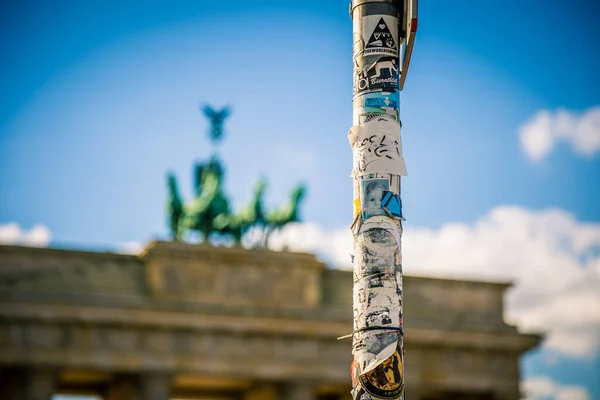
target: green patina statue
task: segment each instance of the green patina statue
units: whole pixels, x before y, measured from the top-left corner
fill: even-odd
[[[218,235],[232,238],[235,246],[241,246],[243,236],[254,227],[261,228],[262,236],[254,247],[267,247],[269,236],[274,232],[289,223],[299,221],[299,206],[306,192],[305,185],[299,184],[293,190],[286,202],[280,209],[269,211],[264,211],[263,198],[266,187],[266,181],[262,178],[257,182],[251,201],[247,206],[236,212],[232,212],[227,196],[223,191],[224,169],[218,158],[214,156],[207,164],[196,164],[195,169],[195,198],[190,202],[184,204],[180,196],[176,179],[173,173],[169,173],[167,178],[168,194],[167,208],[169,217],[169,226],[173,240],[182,241],[188,232],[196,232],[201,233],[204,241],[208,242],[213,235]],[[210,120],[209,136],[214,145],[223,139],[223,127],[224,121],[231,112],[227,107],[218,112],[208,106],[203,107],[204,113]]]

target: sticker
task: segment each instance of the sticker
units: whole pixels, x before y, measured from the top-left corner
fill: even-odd
[[[358,381],[359,369],[359,365],[358,361],[354,360],[351,365],[350,371],[351,375],[352,387],[354,387],[357,385]]]
[[[384,173],[370,173],[372,174],[367,174],[362,177],[363,179],[382,178],[388,179],[390,178],[390,174]],[[387,121],[386,117],[383,118]]]
[[[397,298],[397,291],[396,287],[385,288],[382,286],[373,290],[369,286],[369,281],[365,282],[361,282],[354,286],[354,303],[355,307],[363,308],[382,307],[392,307]]]
[[[381,207],[390,218],[401,220],[405,220],[402,215],[402,206],[401,199],[399,195],[386,190],[383,194],[381,202]]]
[[[401,177],[398,175],[389,175],[390,181],[390,191],[399,195],[400,195],[401,191]]]
[[[397,288],[397,291],[400,297],[402,295],[403,283],[402,265],[400,264],[396,266],[395,279],[395,284]]]
[[[356,97],[353,103],[354,107],[353,117],[354,116],[353,125],[363,124],[383,114],[388,116],[397,121],[399,120],[399,109],[400,105],[399,92],[397,91],[392,93],[386,92],[379,92],[365,93]]]
[[[365,112],[374,112],[393,115],[396,114],[400,104],[399,93],[397,92],[378,92],[365,94],[357,98],[354,102],[354,108],[363,108]]]
[[[389,189],[389,179],[370,179],[362,181],[362,189],[361,194],[363,207],[362,216],[364,221],[373,216],[384,216],[386,213],[382,206],[382,200],[384,195]]]
[[[381,288],[377,290],[372,290],[364,287],[354,291],[353,301],[354,307],[354,313],[357,319],[354,325],[355,330],[379,328],[399,328],[403,325],[401,320],[402,314],[396,288]]]
[[[397,304],[396,307],[387,307],[371,308],[363,311],[357,310],[357,315],[355,323],[355,330],[378,328],[400,328],[400,314]]]
[[[388,330],[372,330],[354,334],[355,339],[353,345],[354,360],[358,365],[358,379],[359,383],[358,387],[364,387],[362,381],[365,377],[369,377],[372,371],[376,371],[378,366],[389,360],[394,354],[398,348],[402,349],[402,337],[399,333]]]
[[[376,274],[386,274],[393,278],[396,271],[397,253],[400,251],[396,240],[393,234],[382,228],[373,228],[356,236],[357,241],[354,251],[354,264],[355,282],[368,276]]]
[[[364,124],[371,121],[375,120],[381,116],[383,114],[377,113],[365,113],[367,114],[363,114],[355,115],[355,118],[353,120],[354,124]],[[400,116],[389,115],[395,120]]]
[[[378,399],[397,399],[402,396],[404,387],[403,365],[402,358],[402,347],[399,341],[394,353],[371,370],[363,374],[359,375],[359,381],[365,392]]]
[[[363,369],[359,375],[363,375],[373,370],[380,364],[389,359],[395,352],[399,342],[395,341],[388,345],[377,353],[371,362]]]
[[[400,221],[395,221],[386,216],[374,216],[362,224],[359,233],[362,233],[372,229],[381,229],[386,231],[394,237],[399,250],[400,248],[401,239],[402,231],[402,227]],[[399,259],[396,265],[401,264],[401,259]]]
[[[353,200],[354,208],[353,215],[355,219],[357,215],[359,215],[361,208],[361,203],[360,198],[357,198]]]
[[[358,363],[359,367],[359,371],[367,371],[368,368],[376,366],[373,364],[377,359],[377,355],[382,353],[387,347],[388,349],[391,344],[393,349],[396,345],[396,343],[402,340],[398,332],[391,330],[381,329],[379,330],[371,330],[358,332],[353,335],[353,342],[352,353],[354,354],[354,358]]]
[[[399,63],[397,57],[385,56],[376,59],[371,62],[366,62],[354,68],[353,96],[366,92],[373,92],[382,91],[391,93],[398,90],[398,86],[400,71]]]
[[[398,57],[398,43],[396,43],[398,36],[398,19],[389,15],[370,15],[362,17],[362,37],[365,43],[362,52],[363,56],[376,55],[389,55]]]
[[[371,290],[366,298],[367,303],[367,307],[380,307],[388,305],[391,307],[394,303],[395,299],[397,299],[397,294],[395,290],[391,291],[385,288],[383,289],[375,290]]]
[[[351,128],[348,135],[350,143],[353,149],[353,167],[352,176],[363,176],[372,173],[386,173],[407,176],[406,166],[402,154],[402,147],[400,131],[400,127],[398,123],[389,117],[381,116],[376,119],[362,125],[356,125]],[[363,207],[365,207],[364,199],[363,201]]]
[[[362,287],[370,289],[380,288],[384,288],[395,289],[397,292],[398,284],[397,285],[398,277],[398,268],[396,265],[394,276],[386,273],[376,273],[360,278],[357,276],[354,277],[353,283]],[[358,282],[364,278],[365,282]],[[400,279],[402,276],[400,271],[400,273]]]
[[[397,285],[396,281],[388,275],[384,274],[375,274],[368,277],[367,284],[368,289],[383,288],[392,288],[397,289]]]
[[[352,398],[358,400],[375,400],[375,399],[365,392],[363,388],[359,385],[358,386],[354,388],[351,392]]]
[[[354,32],[353,35],[353,53],[354,67],[355,69],[360,65],[362,58],[365,46],[364,40],[360,33]],[[356,28],[353,29],[356,31]]]

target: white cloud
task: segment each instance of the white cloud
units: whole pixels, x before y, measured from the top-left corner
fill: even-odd
[[[136,255],[140,254],[143,250],[145,246],[143,243],[136,241],[129,241],[127,242],[123,242],[117,243],[116,248],[119,253]]]
[[[530,377],[521,383],[522,387],[521,389],[525,396],[525,400],[590,400],[591,398],[590,394],[584,387],[571,385],[561,385],[545,376]]]
[[[269,241],[269,247],[274,250],[281,250],[285,248],[294,251],[315,253],[330,264],[343,268],[351,268],[350,254],[352,253],[353,240],[349,229],[342,229],[330,232],[323,231],[316,223],[293,223],[286,226],[282,231],[276,232],[272,235]]]
[[[574,151],[580,154],[591,156],[600,151],[600,105],[586,109],[580,116],[560,108],[554,112],[541,110],[519,128],[519,135],[521,146],[532,160],[539,161],[545,158],[552,150],[555,144],[560,141],[568,143]]]
[[[504,280],[514,281],[515,285],[508,293],[506,302],[508,322],[516,324],[527,331],[539,331],[547,333],[545,346],[558,353],[576,357],[593,356],[600,347],[600,224],[578,222],[570,213],[560,210],[531,211],[517,206],[502,206],[496,208],[472,224],[448,223],[437,229],[413,228],[406,222],[402,245],[404,270],[407,274],[440,276],[452,278]],[[280,250],[286,242],[292,251],[313,251],[340,268],[351,268],[348,254],[352,248],[352,238],[348,228],[327,232],[310,223],[291,225],[273,237],[272,248]]]
[[[31,246],[36,247],[47,247],[51,240],[51,232],[46,226],[37,224],[28,231],[21,228],[19,224],[15,223],[7,223],[9,224],[0,225],[0,243],[2,244]]]

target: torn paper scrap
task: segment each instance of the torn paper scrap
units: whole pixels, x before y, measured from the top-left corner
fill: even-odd
[[[398,259],[399,248],[393,234],[384,229],[380,228],[375,228],[359,234],[356,240],[354,255],[354,269],[355,282],[365,277],[381,273],[394,277],[395,271],[395,266]]]
[[[400,127],[398,123],[392,119],[385,117],[380,117],[361,125],[356,125],[351,128],[348,136],[353,149],[353,168],[352,175],[356,177],[374,173],[386,173],[406,176],[407,174],[405,163],[402,154],[402,148],[400,131]]]
[[[373,216],[368,219],[364,221],[360,228],[359,233],[364,233],[370,230],[375,229],[382,229],[386,231],[392,235],[395,241],[394,245],[400,248],[401,246],[401,236],[403,232],[402,226],[399,221],[395,221],[387,216]]]

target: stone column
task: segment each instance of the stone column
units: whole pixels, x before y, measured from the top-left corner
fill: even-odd
[[[124,374],[115,376],[104,396],[104,400],[169,400],[171,393],[171,379],[170,375],[162,373],[153,373],[131,374]]]
[[[406,387],[405,385],[404,398],[407,399],[416,400],[420,400],[423,395],[423,393],[422,389],[417,386],[413,385],[414,386],[410,386]]]
[[[26,388],[26,400],[51,400],[51,399],[55,393],[58,375],[56,370],[50,369],[43,369],[34,368],[26,370],[25,374]]]
[[[256,383],[244,392],[243,396],[243,400],[280,400],[278,388],[275,384],[271,383]]]
[[[330,395],[326,396],[326,399],[329,400],[352,400],[352,397],[350,391],[346,392],[348,393],[334,395]],[[419,399],[415,399],[413,400],[417,400]]]
[[[281,400],[317,400],[316,386],[313,382],[299,381],[290,381],[292,382],[287,382],[281,385]]]
[[[508,390],[506,391],[495,391],[492,396],[494,400],[518,400],[523,397],[523,398],[526,397],[524,392],[521,394],[518,390],[516,391],[512,391]]]
[[[0,374],[0,399],[5,400],[50,400],[55,393],[57,380],[57,371],[53,369],[37,368],[13,368],[2,370]]]
[[[143,374],[139,377],[140,394],[144,400],[170,400],[172,383],[170,375],[165,373],[152,372]]]
[[[121,374],[115,376],[110,384],[103,397],[106,400],[143,400],[141,399],[137,383],[137,376],[133,374]]]
[[[15,400],[24,398],[24,388],[25,384],[24,377],[24,371],[14,368],[4,368],[0,370],[0,399]]]

